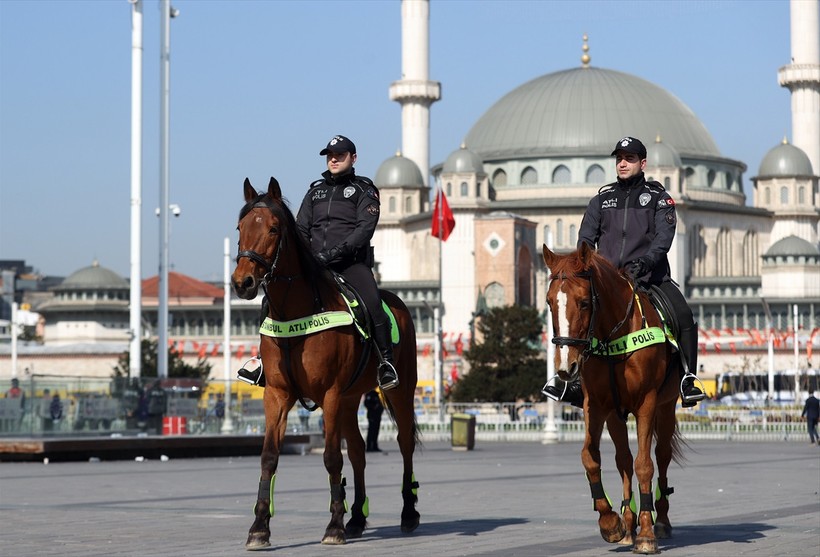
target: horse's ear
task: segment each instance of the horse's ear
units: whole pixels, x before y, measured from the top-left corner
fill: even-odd
[[[268,187],[268,194],[272,199],[277,200],[281,199],[282,194],[281,193],[281,189],[279,184],[277,180],[273,177],[271,177]]]
[[[550,250],[544,243],[543,245],[542,253],[545,264],[548,268],[552,268],[553,264],[557,259],[557,255]]]
[[[244,181],[244,198],[246,202],[250,202],[256,198],[258,194],[251,184],[250,180],[246,177]]]
[[[592,259],[594,252],[590,245],[585,242],[581,242],[581,246],[578,248],[579,260],[583,263],[585,268],[588,268]]]

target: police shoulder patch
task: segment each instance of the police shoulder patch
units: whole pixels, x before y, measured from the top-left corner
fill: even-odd
[[[371,215],[376,216],[374,215],[378,215],[380,210],[378,205],[376,204],[371,204],[366,207],[366,211]]]

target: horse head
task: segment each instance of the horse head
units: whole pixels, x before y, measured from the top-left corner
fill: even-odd
[[[276,270],[282,244],[282,234],[289,223],[286,217],[289,213],[284,206],[280,186],[275,178],[271,177],[266,194],[260,194],[252,186],[247,177],[244,182],[244,194],[245,204],[240,212],[237,229],[239,232],[237,265],[232,275],[233,287],[239,297],[245,299],[252,299],[256,297],[259,288]]]

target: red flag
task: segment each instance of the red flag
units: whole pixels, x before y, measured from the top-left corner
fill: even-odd
[[[449,206],[443,191],[440,188],[437,193],[434,208],[432,219],[432,236],[439,238],[443,241],[447,240],[454,228],[455,224],[454,216]]]

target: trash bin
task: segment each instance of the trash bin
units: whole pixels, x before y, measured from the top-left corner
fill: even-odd
[[[455,450],[473,450],[475,442],[475,434],[476,420],[474,415],[460,413],[451,415],[451,432],[452,448]]]

